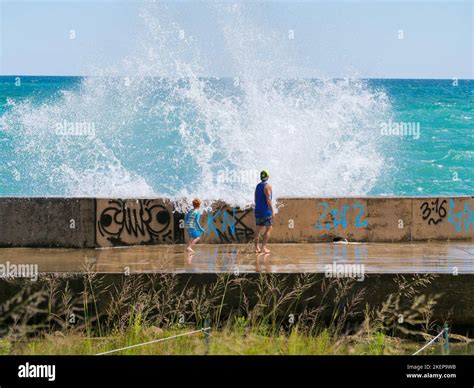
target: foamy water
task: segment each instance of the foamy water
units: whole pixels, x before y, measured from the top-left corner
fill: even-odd
[[[137,36],[136,50],[114,66],[101,67],[100,62],[91,64],[91,72],[98,76],[84,78],[76,85],[42,100],[11,101],[0,119],[0,123],[10,145],[8,160],[12,178],[8,184],[18,184],[20,194],[39,195],[138,197],[163,196],[178,200],[196,196],[211,200],[219,199],[242,206],[252,203],[254,187],[261,169],[269,169],[277,196],[345,196],[366,195],[374,189],[391,164],[386,151],[387,139],[380,134],[380,123],[389,120],[393,114],[388,95],[380,88],[369,87],[367,82],[355,79],[329,80],[302,79],[297,76],[304,70],[276,33],[253,23],[245,8],[229,5],[213,6],[213,13],[220,26],[227,53],[232,56],[236,77],[224,79],[205,78],[206,63],[213,59],[203,57],[199,47],[206,43],[179,37],[180,26],[156,4],[148,4],[142,13],[144,36]],[[58,135],[56,127],[63,122],[91,124],[94,132],[87,135]]]

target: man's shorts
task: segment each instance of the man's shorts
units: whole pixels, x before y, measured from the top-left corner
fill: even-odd
[[[188,237],[193,239],[201,236],[201,232],[196,229],[187,229]]]
[[[256,217],[256,225],[259,226],[271,226],[273,222],[273,217],[271,216],[267,217],[263,217],[263,218]]]

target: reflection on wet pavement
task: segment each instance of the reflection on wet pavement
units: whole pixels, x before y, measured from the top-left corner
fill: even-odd
[[[254,254],[252,245],[197,245],[195,254],[191,255],[185,253],[182,245],[163,245],[100,249],[72,249],[4,248],[0,249],[0,263],[17,263],[38,264],[39,272],[83,272],[87,267],[94,271],[108,273],[138,273],[163,272],[186,273],[213,273],[232,272],[237,273],[270,272],[290,273],[301,272],[312,273],[325,272],[325,265],[340,264],[364,264],[365,273],[452,273],[457,270],[459,274],[467,273],[474,274],[474,244],[470,242],[434,242],[432,243],[363,243],[335,244],[331,243],[311,244],[271,244],[271,254]]]

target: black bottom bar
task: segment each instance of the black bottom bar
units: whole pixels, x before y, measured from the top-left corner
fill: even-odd
[[[182,387],[184,383],[193,386],[215,386],[238,385],[246,388],[258,384],[268,388],[270,383],[287,384],[294,386],[310,384],[316,386],[346,386],[381,387],[385,386],[474,387],[474,357],[469,356],[307,356],[125,356],[3,356],[0,359],[0,388],[6,388],[24,386],[50,386],[67,387],[79,385],[92,387],[101,384],[138,387],[145,386],[159,386],[163,383],[174,383],[176,387]],[[44,377],[33,377],[40,374]]]

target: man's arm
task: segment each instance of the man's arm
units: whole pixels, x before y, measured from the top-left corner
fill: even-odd
[[[274,211],[271,197],[272,191],[272,187],[270,184],[266,184],[264,190],[266,197],[267,203],[270,208],[272,213],[272,217],[274,217]]]

